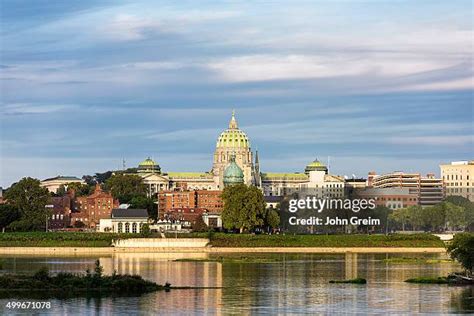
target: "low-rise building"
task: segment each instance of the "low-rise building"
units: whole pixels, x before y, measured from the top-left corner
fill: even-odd
[[[446,186],[446,196],[461,196],[466,198],[470,200],[470,201],[474,201],[474,159],[469,161],[458,161],[440,165],[441,172],[441,176]]]
[[[418,195],[412,192],[411,194],[408,188],[366,188],[355,191],[356,198],[362,198],[367,200],[371,199],[375,200],[375,206],[384,206],[394,210],[397,209],[418,205]]]
[[[81,179],[74,176],[63,176],[59,175],[55,177],[42,180],[40,184],[42,187],[47,188],[49,192],[56,193],[60,186],[64,186],[67,187],[67,184],[72,183],[79,183],[84,184],[85,182]]]
[[[74,200],[72,213],[71,214],[71,225],[76,227],[81,226],[88,228],[95,229],[99,224],[100,220],[110,218],[112,210],[119,206],[119,201],[114,199],[112,195],[108,192],[103,191],[100,185],[97,183],[95,190],[91,195],[87,196],[78,197]]]
[[[71,208],[73,196],[69,193],[65,195],[60,197],[50,197],[50,203],[46,206],[50,213],[50,218],[48,221],[48,229],[55,230],[59,230],[68,228],[71,224],[70,215],[71,217]]]
[[[368,187],[379,188],[407,188],[410,194],[417,194],[418,204],[422,206],[430,206],[442,202],[445,196],[443,180],[434,176],[434,174],[428,174],[425,177],[418,173],[407,173],[399,171],[377,176],[375,172],[369,172],[367,183]]]
[[[122,209],[118,208],[112,210],[110,218],[104,218],[100,219],[99,231],[103,232],[126,233],[139,233],[142,231],[143,225],[148,224],[148,213],[146,209]]]
[[[211,212],[221,213],[223,207],[223,203],[221,195],[223,191],[215,190],[194,190],[179,189],[171,191],[162,191],[158,193],[158,209],[160,214],[165,213],[170,210],[183,208],[192,209],[205,209]]]

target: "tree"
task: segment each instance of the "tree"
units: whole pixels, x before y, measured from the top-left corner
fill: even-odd
[[[209,229],[208,225],[206,225],[201,215],[200,217],[199,215],[192,225],[192,230],[195,232],[205,232],[209,230]]]
[[[271,228],[276,228],[279,226],[280,222],[280,217],[278,213],[278,212],[271,208],[269,208],[266,213],[265,220],[266,227],[267,226]]]
[[[446,226],[452,230],[454,230],[457,228],[464,229],[467,224],[464,207],[456,205],[450,202],[444,202],[443,204],[445,209],[446,219]]]
[[[467,226],[471,224],[474,224],[474,203],[472,202],[468,199],[464,197],[460,196],[449,196],[443,201],[448,202],[449,202],[455,205],[463,207],[464,209],[466,225],[464,226]]]
[[[155,198],[151,198],[144,196],[134,196],[129,202],[131,208],[138,209],[147,209],[148,213],[148,216],[153,219],[157,219],[158,211],[158,207],[156,203],[155,204],[156,200]]]
[[[83,184],[78,182],[67,183],[67,190],[74,190],[75,194],[75,196],[85,196],[89,195],[93,192],[94,188],[94,186],[91,186],[87,184]]]
[[[19,219],[20,219],[20,214],[17,208],[12,205],[8,204],[1,204],[0,207],[0,232],[2,231],[13,222]]]
[[[110,177],[106,182],[106,189],[112,194],[114,198],[119,200],[121,204],[122,203],[128,203],[135,197],[146,197],[146,186],[143,182],[141,177],[137,175],[125,174],[117,174]]]
[[[27,177],[14,184],[6,193],[5,197],[8,201],[8,203],[17,209],[20,215],[20,219],[10,224],[10,227],[15,230],[37,230],[44,229],[48,218],[50,214],[46,207],[47,204],[50,198],[50,195],[47,189],[40,186],[40,180]]]
[[[455,235],[453,239],[447,247],[448,254],[450,255],[452,259],[457,260],[461,264],[468,274],[472,275],[474,268],[474,234],[468,233],[460,233]]]
[[[148,224],[143,224],[141,228],[140,233],[143,237],[147,237],[151,236],[151,232],[150,227]]]
[[[389,219],[398,224],[401,225],[402,230],[405,231],[405,228],[406,226],[409,222],[409,212],[407,208],[400,208],[402,209],[397,209],[392,212],[393,213],[389,215]]]
[[[243,184],[232,185],[223,189],[222,197],[224,204],[224,209],[222,213],[222,220],[225,229],[239,229],[241,233],[246,230],[251,230],[257,227],[262,227],[265,223],[265,202],[262,192],[257,188],[253,186],[247,186]]]
[[[426,227],[428,227],[429,231],[440,231],[444,228],[446,221],[446,214],[445,209],[442,203],[431,206],[422,209],[423,221]]]

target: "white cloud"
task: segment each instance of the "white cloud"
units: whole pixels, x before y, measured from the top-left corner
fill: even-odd
[[[224,80],[239,82],[290,79],[300,79],[334,77],[351,76],[360,76],[370,74],[375,77],[380,76],[400,76],[441,69],[456,65],[456,61],[425,59],[420,57],[411,59],[407,58],[398,59],[394,56],[372,56],[365,58],[361,57],[355,58],[351,55],[338,54],[330,56],[322,55],[252,55],[228,58],[209,63],[207,66],[218,73]]]
[[[17,103],[9,104],[2,106],[0,112],[6,115],[34,114],[47,114],[57,112],[69,111],[79,109],[79,106],[75,105],[67,104],[39,104]]]

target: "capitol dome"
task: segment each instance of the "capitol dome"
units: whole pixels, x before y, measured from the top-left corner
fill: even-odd
[[[250,142],[245,132],[244,132],[238,128],[237,122],[235,118],[235,114],[233,111],[231,120],[229,124],[229,128],[222,132],[219,137],[217,143],[216,148],[250,148]]]
[[[236,184],[240,184],[244,183],[244,174],[242,170],[237,164],[235,161],[235,155],[232,155],[230,162],[230,163],[225,170],[223,178],[224,186],[227,186]]]
[[[315,160],[307,165],[305,169],[305,173],[308,174],[309,174],[310,171],[323,171],[327,174],[328,170],[327,166],[322,163],[316,158]]]
[[[139,164],[138,169],[137,171],[140,173],[160,173],[161,171],[161,169],[159,165],[153,160],[149,157],[143,161]]]

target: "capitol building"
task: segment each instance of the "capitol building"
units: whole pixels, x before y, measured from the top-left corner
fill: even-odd
[[[318,160],[311,162],[300,172],[294,172],[274,173],[261,171],[258,152],[252,152],[251,143],[246,133],[239,128],[234,111],[227,127],[218,137],[213,157],[212,170],[205,172],[162,172],[161,168],[157,162],[149,158],[140,163],[137,169],[137,174],[141,176],[148,189],[150,195],[163,191],[174,190],[180,188],[188,190],[221,190],[227,185],[238,183],[243,183],[261,188],[265,196],[280,196],[306,189],[318,188],[330,193],[334,196],[342,196],[344,192],[344,178],[328,174],[328,168]]]

